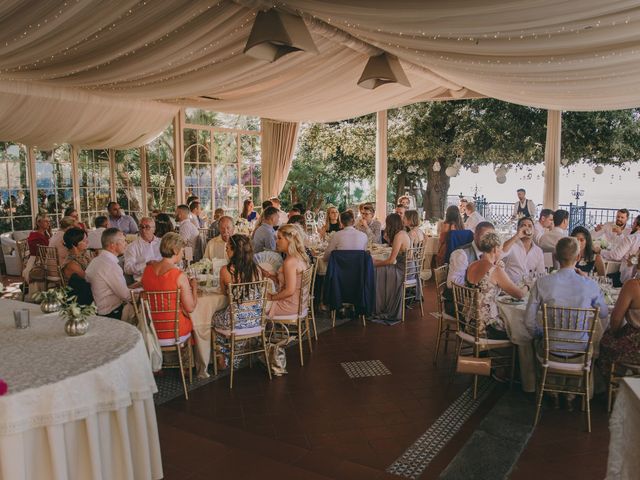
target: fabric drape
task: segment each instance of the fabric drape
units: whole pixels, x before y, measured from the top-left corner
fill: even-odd
[[[176,0],[169,2],[144,2],[125,0],[120,2],[47,0],[32,2],[12,0],[0,3],[0,81],[28,85],[23,92],[0,88],[0,136],[5,140],[37,141],[42,144],[66,141],[90,147],[122,147],[143,142],[167,123],[168,110],[180,105],[288,121],[335,121],[426,100],[442,100],[488,96],[511,102],[554,110],[605,110],[640,106],[640,54],[640,3],[626,0],[568,0],[520,0],[459,2],[400,0],[394,2],[350,0],[329,2],[317,0],[222,0],[214,4],[204,0]],[[257,11],[272,6],[301,14],[320,53],[295,52],[269,64],[242,54]],[[397,55],[412,87],[390,84],[370,91],[356,85],[369,56],[384,51]],[[58,96],[40,94],[40,85],[66,94]],[[84,127],[95,130],[92,134],[76,132]],[[34,131],[32,137],[22,134],[25,129]]]
[[[261,161],[262,169],[262,198],[266,199],[278,196],[281,192],[285,184],[291,165],[296,145],[299,128],[299,123],[287,122],[283,122],[267,119],[262,119],[261,124],[262,137],[261,144],[261,149],[262,157]]]
[[[559,200],[559,187],[560,175],[561,153],[561,112],[556,110],[550,110],[547,114],[547,128],[546,132],[544,181],[543,203],[543,207],[554,210],[558,210]]]

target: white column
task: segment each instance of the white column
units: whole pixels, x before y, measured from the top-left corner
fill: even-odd
[[[383,224],[386,217],[387,195],[387,166],[387,137],[388,125],[387,110],[376,112],[376,151],[375,174],[376,204],[376,216]]]
[[[545,149],[544,191],[543,198],[543,207],[555,210],[559,207],[559,189],[561,156],[561,111],[553,110],[549,110],[547,114],[547,125]]]

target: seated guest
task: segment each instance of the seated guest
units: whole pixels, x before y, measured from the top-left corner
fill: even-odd
[[[180,288],[180,306],[178,332],[179,337],[183,340],[192,332],[192,325],[189,315],[195,309],[197,302],[197,282],[196,278],[188,279],[186,274],[179,269],[176,264],[182,260],[185,243],[182,237],[178,233],[168,232],[162,238],[159,248],[162,260],[151,262],[146,266],[142,275],[142,286],[146,292],[174,292]],[[154,313],[152,319],[157,330],[161,329],[166,330],[173,328],[174,313]],[[158,332],[158,338],[162,346],[163,340],[168,341],[176,337],[173,331]],[[167,305],[167,309],[175,308],[175,304]]]
[[[243,208],[240,217],[247,220],[247,221],[251,222],[257,219],[257,212],[254,211],[254,204],[252,199],[245,199],[243,204]]]
[[[468,202],[469,201],[465,198],[460,198],[459,200],[458,209],[459,209],[463,224],[465,223],[468,218],[466,206]]]
[[[466,210],[467,218],[464,222],[465,229],[474,230],[478,223],[485,221],[484,217],[480,213],[476,211],[476,207],[474,202],[467,202],[466,206]]]
[[[87,235],[85,231],[78,227],[72,227],[65,232],[63,238],[64,245],[68,250],[68,254],[65,261],[62,265],[62,271],[68,287],[72,289],[74,295],[76,295],[79,304],[84,305],[88,305],[93,302],[93,298],[90,285],[85,279],[85,271],[88,266],[91,259],[87,249],[88,247]]]
[[[327,208],[326,217],[324,225],[320,228],[319,233],[322,238],[325,238],[327,233],[337,232],[342,229],[340,222],[340,215],[338,210],[335,206],[331,206]]]
[[[467,285],[478,289],[478,307],[479,311],[478,326],[479,336],[485,336],[490,339],[508,339],[503,320],[499,316],[497,301],[498,294],[503,291],[515,298],[519,299],[523,298],[526,292],[518,287],[509,277],[500,258],[501,254],[501,241],[499,236],[494,232],[489,231],[479,239],[479,249],[482,254],[480,258],[469,265],[466,274],[466,281]]]
[[[572,237],[566,237],[559,240],[556,247],[556,258],[560,265],[560,269],[554,274],[539,278],[533,286],[530,294],[525,316],[525,326],[531,335],[535,337],[541,337],[543,333],[542,326],[538,321],[538,313],[544,304],[561,307],[588,308],[599,307],[599,315],[601,320],[606,320],[608,313],[608,308],[600,288],[596,282],[577,273],[575,265],[579,257],[579,248],[578,241]],[[560,357],[567,356],[557,352]]]
[[[611,364],[616,362],[630,363],[635,365],[640,364],[640,279],[631,279],[624,284],[611,314],[609,328],[604,334],[600,343],[599,364],[606,379],[610,372]]]
[[[138,233],[138,228],[136,222],[131,216],[124,214],[118,202],[112,201],[107,204],[107,210],[109,214],[109,227],[113,228],[117,228],[126,235],[129,234],[134,234]]]
[[[190,219],[193,224],[196,228],[204,228],[204,221],[201,217],[202,209],[200,201],[194,200],[189,204],[190,215]]]
[[[632,258],[635,257],[640,249],[640,233],[637,232],[626,236],[616,243],[611,250],[601,250],[599,246],[594,247],[594,252],[599,253],[603,260],[620,262],[620,270],[614,274],[609,275],[613,280],[613,286],[617,288],[622,286],[625,282],[636,274],[637,266],[632,262]]]
[[[448,235],[450,231],[455,230],[459,231],[465,229],[460,215],[460,211],[458,207],[452,205],[447,208],[445,214],[445,218],[439,228],[439,238],[438,251],[436,257],[436,264],[439,266],[444,265],[447,252],[447,245]]]
[[[554,253],[556,249],[556,245],[560,239],[567,236],[567,230],[569,223],[569,212],[561,209],[554,212],[553,217],[553,222],[554,226],[551,231],[544,233],[540,238],[538,245],[542,248],[543,252],[549,252]]]
[[[544,208],[540,211],[539,221],[534,224],[534,232],[533,239],[537,246],[538,245],[541,237],[543,234],[549,232],[553,226],[553,210]]]
[[[119,319],[131,323],[135,318],[133,309],[130,300],[130,292],[127,286],[123,271],[118,262],[118,257],[124,253],[126,246],[125,235],[116,228],[108,228],[102,233],[102,250],[99,255],[92,260],[86,270],[85,278],[91,285],[92,292],[97,308],[98,315]]]
[[[160,252],[160,246],[161,240],[155,236],[155,221],[149,217],[143,217],[140,221],[140,232],[139,237],[128,245],[124,254],[124,273],[133,276],[135,281],[139,281],[149,261],[158,261],[162,258]]]
[[[266,250],[275,251],[276,247],[276,236],[274,228],[278,220],[278,210],[272,206],[266,208],[263,213],[260,226],[254,231],[253,240],[252,239],[254,253],[259,253]]]
[[[397,201],[396,204],[400,204],[404,206],[406,208],[404,209],[409,209],[411,204],[411,200],[409,196],[405,195],[401,196],[400,196]]]
[[[395,208],[395,213],[399,215],[403,220],[406,211],[406,207],[404,205],[400,204],[397,204]]]
[[[304,248],[303,236],[299,227],[295,225],[283,225],[277,232],[276,249],[285,256],[284,262],[276,274],[262,270],[263,275],[274,280],[279,291],[275,294],[267,294],[267,299],[272,302],[268,307],[268,317],[285,315],[298,314],[299,294],[302,283],[302,274],[309,266],[309,260]]]
[[[175,232],[175,227],[170,215],[166,213],[157,213],[155,220],[156,227],[155,232],[155,236],[161,239],[166,233],[171,232]]]
[[[49,242],[52,235],[51,232],[51,226],[50,217],[46,214],[39,213],[36,217],[36,227],[29,235],[27,239],[27,245],[28,245],[31,257],[35,259],[38,253],[38,246],[40,245],[49,246]]]
[[[297,225],[301,228],[301,232],[303,235],[303,239],[306,231],[306,221],[303,215],[298,215],[293,217],[288,220],[288,224]],[[305,250],[309,258],[309,261],[311,264],[315,263],[315,258],[312,251],[305,245]]]
[[[604,224],[600,224],[596,225],[592,234],[592,238],[595,240],[605,239],[613,247],[618,242],[631,233],[631,227],[627,227],[627,223],[629,218],[629,211],[625,207],[616,212],[616,217],[615,222],[608,222]]]
[[[576,238],[578,241],[580,249],[579,254],[579,259],[575,266],[579,270],[587,274],[589,274],[595,271],[599,276],[605,276],[605,270],[601,255],[594,253],[591,235],[589,231],[585,227],[577,226],[572,231],[570,236]]]
[[[353,213],[351,211],[347,211],[340,214],[340,221],[344,228],[340,231],[335,233],[332,237],[324,254],[323,260],[328,263],[332,250],[366,250],[368,242],[367,235],[355,229],[353,225],[355,221]]]
[[[219,221],[224,215],[224,209],[220,208],[216,208],[214,211],[213,220],[210,226],[210,237],[213,238],[219,235],[220,234],[219,227]]]
[[[289,219],[290,218],[293,216],[297,215],[301,215],[301,214],[300,210],[296,209],[297,208],[293,208],[287,213]]]
[[[76,226],[83,229],[84,230],[86,230],[86,227],[84,223],[80,222],[79,218],[79,214],[77,210],[73,207],[69,207],[65,209],[63,217],[71,217],[75,219],[76,221]]]
[[[292,210],[297,210],[301,215],[305,215],[306,211],[306,208],[304,204],[300,202],[296,203],[295,202],[292,206]]]
[[[418,211],[414,210],[408,210],[405,212],[404,225],[408,231],[409,237],[411,241],[412,246],[423,242],[425,238],[425,234],[420,227],[420,220]]]
[[[88,248],[92,250],[98,250],[102,248],[101,243],[101,238],[102,234],[108,227],[108,218],[105,216],[99,216],[94,219],[94,223],[95,229],[88,231]]]
[[[237,234],[231,236],[227,245],[227,256],[230,262],[220,269],[220,290],[227,295],[230,284],[255,282],[261,279],[261,272],[254,260],[254,254],[250,238],[244,235]],[[260,326],[261,316],[259,305],[255,304],[251,311],[238,315],[234,327],[235,329],[250,328]],[[223,310],[217,311],[214,316],[213,322],[214,328],[228,330],[232,329],[230,305]],[[238,302],[257,298],[238,298]],[[245,294],[250,295],[250,291],[246,289]]]
[[[219,219],[218,223],[219,235],[209,240],[205,249],[204,258],[211,259],[226,259],[226,247],[230,237],[234,234],[234,228],[233,219],[228,216],[224,216]]]
[[[264,213],[267,208],[272,207],[272,202],[269,200],[264,200],[261,205],[263,214],[259,216],[258,217],[257,222],[254,227],[254,229],[251,236],[253,239],[253,235],[255,235],[255,232],[262,223],[262,221],[264,217]],[[276,225],[273,227],[277,227],[277,223]]]
[[[185,242],[185,247],[191,247],[195,253],[196,243],[199,237],[199,231],[198,229],[189,218],[190,212],[189,208],[185,205],[180,205],[176,208],[175,217],[178,224],[179,234]]]
[[[492,223],[488,222],[482,222],[476,226],[474,233],[474,238],[473,242],[461,246],[452,252],[450,258],[447,280],[447,285],[450,289],[452,283],[456,283],[460,285],[464,285],[467,269],[469,264],[481,258],[482,254],[479,249],[480,238],[487,233],[495,231]]]
[[[286,224],[289,218],[286,212],[284,212],[281,208],[281,203],[278,197],[272,197],[270,200],[272,204],[278,211],[278,222],[277,224],[278,226]]]
[[[377,320],[390,321],[402,321],[402,303],[404,299],[402,292],[405,267],[407,260],[407,251],[411,246],[411,240],[404,228],[403,221],[399,214],[394,213],[387,216],[385,220],[385,240],[392,248],[390,256],[384,260],[373,259],[373,263],[376,268],[376,295],[374,312],[372,317]],[[420,298],[421,288],[417,288],[417,297]]]
[[[64,262],[68,253],[68,249],[64,246],[63,239],[64,233],[70,228],[76,226],[76,220],[72,217],[63,217],[59,223],[59,230],[53,234],[49,242],[49,247],[55,247],[58,255],[58,259],[59,265],[62,265]]]
[[[380,221],[374,218],[375,209],[372,203],[364,203],[361,207],[361,216],[355,224],[356,229],[366,234],[369,242],[378,244],[381,243],[381,235],[382,227]]]
[[[517,231],[515,235],[504,243],[502,250],[505,254],[503,260],[506,273],[512,281],[517,284],[521,282],[526,275],[531,274],[545,274],[544,255],[542,249],[533,243],[534,227],[533,220],[528,217],[521,217],[517,224]]]

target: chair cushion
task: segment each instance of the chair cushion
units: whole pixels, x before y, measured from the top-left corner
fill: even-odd
[[[236,336],[240,336],[255,335],[262,333],[262,326],[257,326],[255,327],[246,328],[240,329],[236,329],[232,332],[230,329],[226,329],[214,328],[215,332],[221,336],[230,337],[233,332]]]
[[[296,321],[298,318],[297,312],[297,314],[268,316],[266,320],[278,322],[279,321]],[[302,312],[302,317],[306,317],[309,311],[305,308]]]
[[[169,338],[167,339],[159,339],[159,344],[161,347],[164,346],[172,346],[176,345],[176,341],[175,338]],[[180,337],[178,343],[182,344],[191,337],[191,332],[189,332],[189,333]]]
[[[508,340],[503,340],[491,339],[479,338],[479,345],[484,348],[496,348],[509,347],[513,346],[512,342]],[[462,341],[473,344],[475,343],[475,337],[465,332],[456,331],[456,335],[461,338]]]
[[[405,281],[405,286],[415,286],[416,284],[416,280],[414,277],[413,279],[409,279]]]
[[[585,368],[584,366],[583,357],[577,357],[571,360],[579,361],[579,363],[572,363],[559,361],[549,360],[547,366],[549,370],[554,371],[548,373],[565,373],[574,375],[581,374],[584,370],[589,371],[591,366],[589,363]],[[543,358],[536,352],[537,359],[542,366],[545,366]]]

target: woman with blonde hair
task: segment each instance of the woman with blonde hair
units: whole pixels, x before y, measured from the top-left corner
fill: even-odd
[[[309,260],[305,250],[302,232],[299,226],[291,224],[280,226],[277,232],[276,245],[277,251],[285,255],[285,259],[281,268],[275,275],[263,270],[265,276],[273,279],[278,287],[278,293],[267,295],[268,300],[273,301],[268,312],[269,317],[296,314],[298,310],[299,296],[302,280],[302,274],[309,266]]]
[[[338,209],[334,206],[328,206],[326,213],[326,217],[324,225],[320,228],[319,232],[322,238],[325,238],[326,234],[342,230],[339,217],[339,213]]]
[[[403,221],[404,225],[408,230],[408,234],[410,238],[412,245],[415,245],[424,241],[425,235],[423,231],[419,228],[420,222],[418,211],[414,210],[407,210],[404,217]]]

